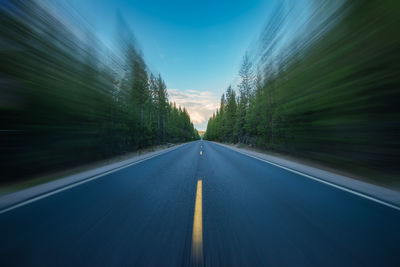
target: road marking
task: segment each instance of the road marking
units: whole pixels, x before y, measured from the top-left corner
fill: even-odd
[[[202,155],[202,151],[200,151],[200,155]]]
[[[193,222],[192,245],[192,258],[195,263],[200,263],[202,262],[203,254],[203,247],[202,224],[202,180],[198,180],[197,182],[197,186],[195,204],[194,218]]]
[[[309,175],[296,170],[291,169],[289,168],[272,162],[243,152],[237,150],[231,149],[232,150],[247,156],[264,162],[288,171],[305,177],[325,184],[336,188],[347,192],[358,196],[372,201],[383,205],[397,210],[400,211],[400,207],[382,200],[377,199],[373,197],[357,191],[335,184],[331,182],[326,181],[320,178]]]
[[[167,151],[164,151],[160,153],[141,160],[124,165],[104,172],[94,176],[82,180],[78,182],[73,183],[43,194],[10,206],[10,207],[0,210],[0,215],[15,209],[26,205],[39,200],[50,196],[69,189],[80,185],[91,181],[102,177],[109,174],[116,172],[123,169],[140,163],[153,158],[167,153],[182,147],[182,145],[181,145]]]

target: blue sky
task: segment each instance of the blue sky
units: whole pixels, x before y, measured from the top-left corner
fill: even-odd
[[[273,4],[273,0],[208,1],[189,1],[133,0],[129,1],[117,0],[69,0],[69,2],[95,30],[97,36],[106,43],[111,44],[115,36],[117,24],[117,13],[121,14],[136,36],[147,63],[152,72],[161,74],[166,82],[171,100],[187,108],[197,129],[204,130],[208,119],[219,103],[220,97],[230,83],[236,80],[238,70],[242,58],[248,48],[256,39],[267,19],[267,15]]]

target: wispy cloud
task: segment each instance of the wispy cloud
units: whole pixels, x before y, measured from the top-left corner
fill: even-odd
[[[176,89],[168,89],[169,98],[171,102],[175,102],[179,106],[185,107],[189,114],[193,123],[198,130],[205,130],[209,117],[213,114],[219,105],[219,100],[215,93],[208,91],[186,90],[184,91]]]

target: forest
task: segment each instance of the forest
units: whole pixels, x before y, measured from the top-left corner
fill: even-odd
[[[220,107],[209,120],[204,139],[228,143],[237,143],[307,159],[311,159],[330,166],[380,181],[387,180],[397,180],[400,173],[400,111],[399,107],[400,91],[400,36],[398,32],[400,25],[400,12],[399,3],[395,1],[321,1],[320,5],[315,3],[313,17],[302,25],[305,31],[298,28],[299,35],[286,46],[278,48],[278,44],[288,40],[281,37],[287,29],[286,25],[287,17],[283,7],[275,9],[274,22],[269,22],[261,34],[256,51],[245,55],[239,71],[239,82],[236,91],[234,86],[229,86],[221,98]]]
[[[186,142],[200,138],[185,109],[169,102],[166,84],[160,75],[154,75],[149,69],[131,31],[122,18],[119,18],[117,40],[119,47],[115,50],[108,49],[95,37],[91,35],[88,27],[71,14],[64,14],[63,20],[56,16],[49,9],[35,1],[24,1],[15,0],[2,3],[0,12],[1,58],[0,68],[2,88],[0,98],[1,126],[0,131],[1,177],[0,182],[9,182],[98,160],[160,144]]]

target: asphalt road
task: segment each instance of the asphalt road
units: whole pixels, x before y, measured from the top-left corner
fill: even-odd
[[[9,211],[0,215],[0,266],[185,266],[194,265],[217,266],[400,266],[400,211],[263,162],[210,142],[196,141],[132,166]]]

